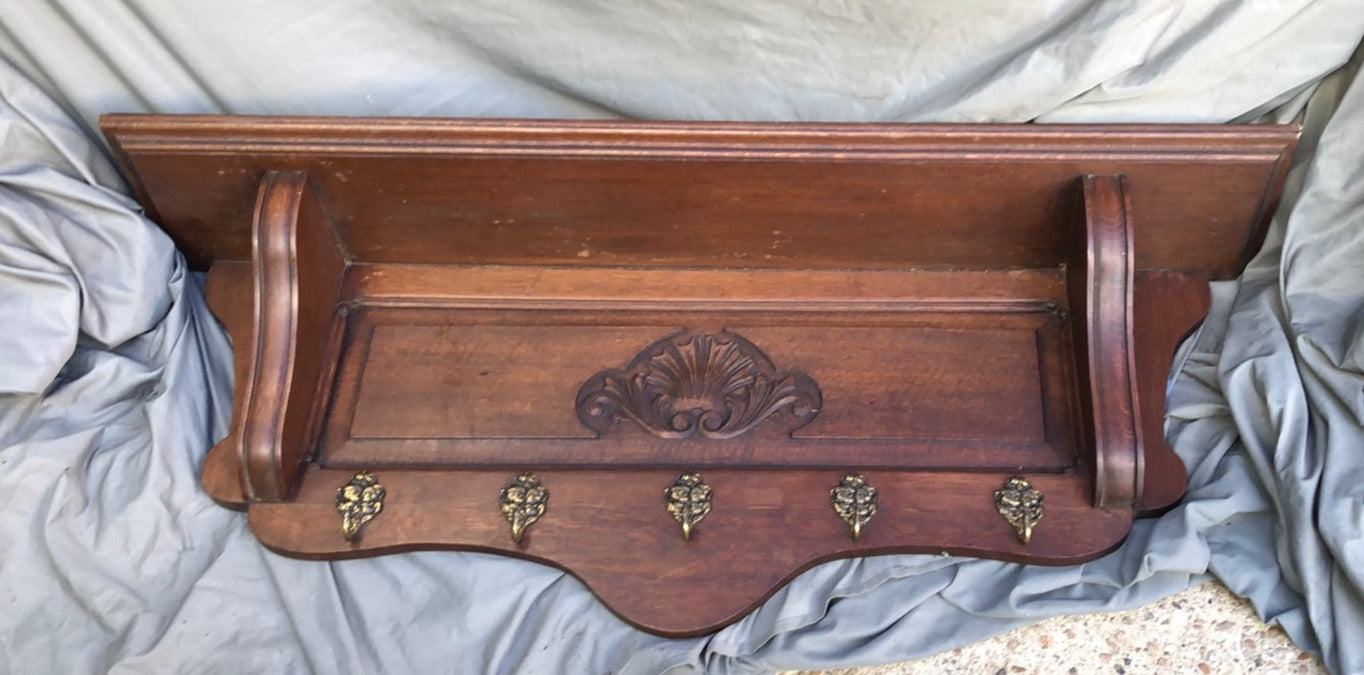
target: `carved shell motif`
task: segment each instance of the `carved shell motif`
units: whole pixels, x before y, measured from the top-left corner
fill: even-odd
[[[742,435],[775,414],[785,411],[795,420],[786,427],[789,431],[809,423],[819,412],[822,402],[820,390],[810,377],[799,371],[778,371],[762,351],[738,334],[727,331],[709,332],[684,330],[654,342],[639,353],[624,369],[609,369],[596,374],[580,388],[576,402],[577,417],[588,428],[602,435],[627,419],[652,435],[669,439],[682,439],[697,435],[712,439],[727,439]]]

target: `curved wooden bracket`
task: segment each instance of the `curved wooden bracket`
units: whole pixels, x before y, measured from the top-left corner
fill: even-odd
[[[1140,409],[1134,358],[1133,317],[1134,261],[1130,217],[1130,201],[1122,175],[1083,176],[1081,211],[1073,226],[1067,265],[1067,281],[1072,311],[1084,311],[1072,321],[1079,373],[1081,416],[1081,440],[1091,449],[1095,480],[1095,505],[1101,508],[1130,509],[1140,500],[1143,468]]]
[[[337,320],[341,285],[347,264],[321,203],[302,172],[270,171],[263,176],[257,196],[252,235],[255,354],[245,387],[245,414],[239,422],[244,495],[252,501],[278,501],[289,497],[297,480],[300,464],[310,456],[322,414],[314,408],[331,377],[342,323]]]

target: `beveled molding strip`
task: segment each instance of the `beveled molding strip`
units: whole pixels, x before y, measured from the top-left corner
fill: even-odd
[[[1045,300],[1030,299],[962,301],[932,299],[910,300],[905,299],[842,301],[808,299],[788,300],[760,299],[727,301],[727,311],[826,312],[842,311],[955,314],[960,313],[994,314],[1015,313],[1057,313],[1062,310],[1056,303]],[[470,309],[539,310],[547,309],[587,311],[612,310],[690,312],[714,310],[714,302],[699,300],[673,300],[639,301],[608,299],[515,298],[501,299],[470,297],[428,297],[411,296],[402,298],[365,298],[355,304],[366,307]]]
[[[947,156],[959,161],[994,162],[1004,157],[1056,160],[1079,159],[1224,162],[1272,160],[1284,152],[1284,128],[1261,125],[1131,125],[1002,124],[997,125],[680,122],[632,122],[629,126],[593,120],[537,120],[303,117],[184,115],[150,118],[141,115],[105,114],[100,121],[102,128],[119,134],[118,151],[141,154],[166,153],[228,153],[246,150],[293,155],[419,155],[459,153],[464,155],[628,158],[646,155],[652,158],[679,159],[698,157],[749,160],[836,157],[844,160],[891,161],[932,159]],[[827,140],[834,133],[841,141],[834,147]]]
[[[723,296],[725,305],[741,311],[848,311],[1026,313],[1051,312],[1066,302],[1064,277],[1060,269],[985,270],[836,270],[648,268],[616,268],[608,275],[584,276],[581,269],[557,267],[480,267],[358,263],[350,268],[344,295],[365,307],[558,309],[619,309],[625,304],[645,310],[715,311],[717,296]],[[424,287],[442,289],[440,293],[421,294],[413,290]]]

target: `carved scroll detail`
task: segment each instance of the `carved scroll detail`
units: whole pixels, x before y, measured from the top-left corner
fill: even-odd
[[[788,417],[788,432],[812,421],[819,411],[823,400],[818,386],[807,374],[798,371],[777,370],[767,356],[748,340],[730,331],[709,332],[685,330],[655,341],[639,353],[624,369],[609,369],[596,374],[580,388],[576,401],[576,412],[583,425],[601,435],[607,433],[621,421],[629,420],[651,435],[668,439],[683,439],[697,435],[712,439],[728,439],[746,433],[768,418],[784,411]]]

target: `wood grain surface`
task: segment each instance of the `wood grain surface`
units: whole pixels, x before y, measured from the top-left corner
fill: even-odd
[[[109,116],[102,122],[140,199],[196,265],[208,267],[207,299],[235,343],[234,429],[204,460],[204,488],[222,504],[247,509],[251,529],[264,544],[287,555],[326,559],[426,549],[479,550],[526,558],[570,570],[628,622],[667,635],[699,635],[738,619],[804,568],[840,557],[908,552],[951,553],[1057,565],[1093,559],[1121,543],[1135,513],[1166,509],[1184,493],[1185,469],[1163,441],[1164,388],[1174,348],[1207,311],[1207,280],[1234,276],[1257,246],[1278,195],[1298,130],[1290,127],[807,125]],[[372,471],[387,491],[383,510],[350,542],[341,536],[336,491],[359,471]],[[535,472],[550,495],[546,511],[517,544],[499,506],[499,492],[522,472]],[[1045,495],[1044,514],[1027,545],[995,509],[993,492],[1020,473]],[[664,506],[664,491],[683,472],[700,472],[715,500],[688,542]],[[878,492],[878,511],[856,542],[830,503],[830,491],[847,473],[861,473]]]
[[[1258,246],[1299,132],[1291,126],[857,125],[375,119],[106,115],[101,122],[142,202],[195,264],[250,257],[251,204],[265,170],[304,170],[333,208],[339,233],[356,261],[438,264],[521,264],[587,266],[829,268],[1032,268],[1056,266],[1063,260],[1075,179],[1084,174],[1124,174],[1146,226],[1134,232],[1137,269],[1200,270],[1212,278],[1233,277]]]

